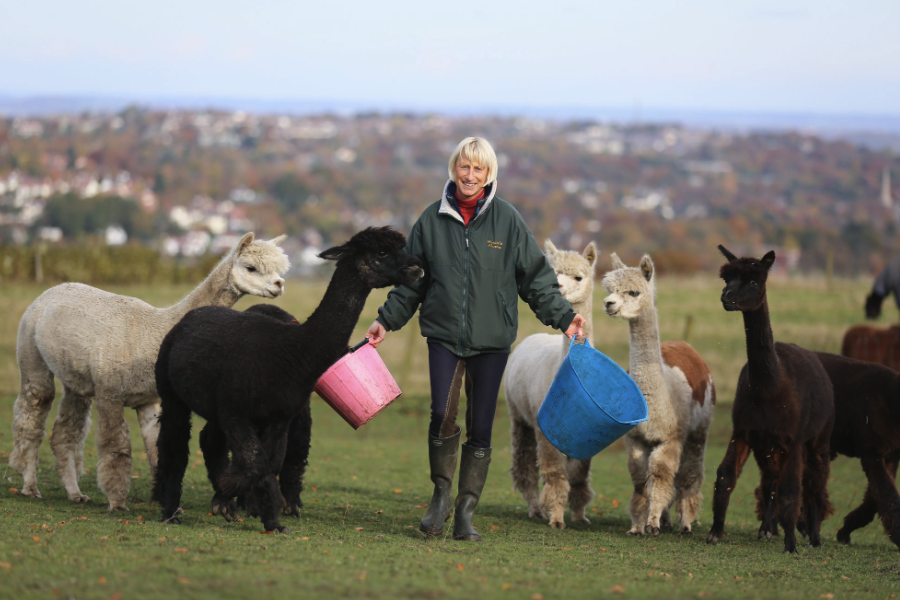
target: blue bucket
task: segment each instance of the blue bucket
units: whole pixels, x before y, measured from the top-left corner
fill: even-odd
[[[591,458],[638,424],[648,419],[648,408],[642,393],[632,378],[611,359],[591,347],[586,338],[583,345],[574,343],[574,335],[568,351],[537,414],[537,422],[543,434],[556,448],[569,457],[583,460]]]

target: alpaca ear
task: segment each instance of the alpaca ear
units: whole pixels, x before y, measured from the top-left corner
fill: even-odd
[[[239,241],[235,247],[235,255],[241,254],[254,240],[254,232],[247,232]]]
[[[330,248],[323,251],[317,255],[320,258],[328,260],[340,260],[351,253],[351,249],[347,244]]]
[[[770,251],[764,255],[764,256],[761,260],[762,265],[768,270],[774,264],[776,256],[774,251]]]
[[[611,265],[612,263],[612,268],[616,270],[626,268],[626,266],[620,259],[615,252],[610,255]]]
[[[650,256],[645,254],[641,259],[640,264],[640,269],[643,276],[649,283],[652,280],[655,272],[654,264]]]
[[[287,234],[282,234],[270,240],[268,240],[268,243],[275,245],[279,245],[287,238]]]
[[[544,246],[545,252],[547,255],[554,254],[558,252],[558,250],[555,246],[550,239],[546,239]]]
[[[734,254],[727,250],[721,243],[718,247],[719,251],[727,258],[729,262],[733,262],[737,260]]]
[[[599,253],[595,246],[594,242],[590,242],[586,247],[583,252],[583,256],[589,263],[592,267],[594,266],[598,257]]]

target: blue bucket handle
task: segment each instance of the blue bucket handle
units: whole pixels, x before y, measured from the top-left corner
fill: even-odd
[[[578,345],[583,345],[587,347],[588,348],[593,349],[586,336],[582,336],[583,340],[584,341]],[[570,351],[573,344],[574,346],[577,338],[578,338],[578,334],[572,336],[570,340]]]

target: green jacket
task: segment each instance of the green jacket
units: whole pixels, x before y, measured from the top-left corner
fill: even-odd
[[[451,179],[445,187],[442,199],[427,207],[414,225],[407,239],[407,251],[423,259],[425,276],[411,284],[398,286],[390,292],[377,318],[389,332],[402,328],[420,307],[420,333],[430,341],[438,342],[458,356],[465,357],[488,352],[508,352],[517,335],[518,319],[517,297],[521,297],[531,308],[542,323],[564,330],[570,325],[575,315],[570,304],[561,296],[556,276],[519,213],[508,202],[496,197],[496,182],[491,185],[481,209],[467,226],[447,197],[453,188]]]

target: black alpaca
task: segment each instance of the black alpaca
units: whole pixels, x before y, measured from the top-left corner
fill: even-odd
[[[156,366],[156,377],[163,413],[158,441],[159,465],[154,482],[153,499],[161,503],[163,521],[178,523],[182,483],[189,456],[192,411],[209,421],[199,438],[214,491],[212,510],[230,520],[236,516],[235,496],[243,498],[251,512],[258,513],[267,531],[289,532],[278,520],[278,512],[299,516],[300,496],[310,443],[309,397],[318,379],[347,350],[347,343],[372,288],[409,283],[423,275],[420,259],[405,253],[405,237],[391,228],[369,228],[353,236],[348,243],[322,252],[319,257],[338,261],[323,300],[306,322],[299,324],[287,319],[284,312],[264,307],[245,311],[200,309],[189,312],[163,340]]]
[[[887,296],[893,294],[899,310],[900,308],[900,256],[895,256],[879,274],[873,283],[872,289],[865,302],[865,313],[867,319],[876,319],[880,316],[883,302]]]
[[[767,275],[775,259],[774,251],[768,253],[761,259],[737,258],[720,244],[719,249],[729,262],[721,267],[720,276],[726,283],[721,298],[724,310],[743,312],[748,360],[740,374],[732,412],[733,434],[727,452],[717,471],[713,503],[713,524],[706,542],[716,544],[723,535],[726,513],[732,491],[751,450],[761,471],[759,514],[763,521],[758,534],[770,538],[775,533],[774,520],[768,516],[776,514],[785,531],[784,552],[796,553],[796,527],[802,499],[811,546],[821,546],[820,524],[833,510],[829,501],[826,486],[829,473],[829,441],[834,422],[834,403],[831,383],[816,354],[792,344],[774,342],[769,316],[766,295]]]
[[[869,483],[862,504],[845,517],[843,527],[837,532],[838,542],[849,544],[852,532],[871,523],[876,513],[880,515],[884,529],[890,540],[900,548],[900,496],[894,483],[900,456],[900,373],[884,366],[827,353],[816,353],[831,380],[834,389],[835,423],[830,442],[833,457],[839,454],[860,458]]]

